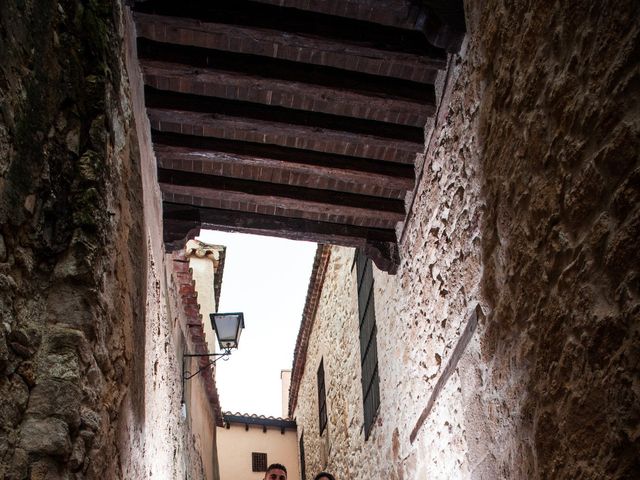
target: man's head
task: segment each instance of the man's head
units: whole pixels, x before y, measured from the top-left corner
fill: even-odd
[[[264,480],[287,480],[287,471],[284,465],[276,463],[269,465],[265,474]]]
[[[314,480],[335,480],[334,476],[326,472],[319,472],[314,478]]]

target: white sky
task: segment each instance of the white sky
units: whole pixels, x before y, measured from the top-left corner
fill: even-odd
[[[216,383],[223,411],[228,411],[281,417],[282,413],[280,373],[282,369],[291,369],[296,339],[304,306],[316,245],[310,242],[302,242],[270,237],[202,230],[198,239],[207,243],[227,246],[218,312],[244,312],[245,326],[240,339],[239,346],[226,361],[219,361],[216,365]]]

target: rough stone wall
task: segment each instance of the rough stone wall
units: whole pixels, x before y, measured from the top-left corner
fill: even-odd
[[[507,471],[511,476],[549,478],[638,478],[640,474],[640,253],[640,103],[640,5],[636,0],[596,2],[557,2],[550,7],[523,2],[493,2],[476,17],[477,55],[486,59],[475,73],[474,84],[485,79],[478,116],[479,144],[482,149],[481,182],[486,214],[482,222],[483,293],[492,312],[482,336],[482,362],[488,366],[483,378],[481,408],[475,413],[497,419],[508,417],[510,426],[493,428],[497,437],[508,435],[518,439],[507,451],[494,444],[486,452],[495,458],[497,475]],[[504,400],[502,405],[485,401],[492,396]]]
[[[638,70],[640,15],[638,2],[487,2],[467,4],[468,35],[460,57],[454,57],[445,93],[446,101],[428,145],[420,185],[400,244],[402,264],[396,277],[375,272],[381,405],[370,439],[364,442],[354,275],[350,249],[332,247],[330,265],[309,346],[295,417],[304,436],[308,475],[326,467],[340,478],[448,479],[453,478],[636,478],[640,473],[639,297],[638,252],[634,239],[640,238]],[[316,373],[321,355],[324,359],[329,423],[327,432],[318,439]],[[471,320],[476,304],[482,309],[476,328]],[[473,334],[468,343],[462,340],[466,331]]]
[[[137,332],[133,348],[138,352],[141,375],[136,380],[143,393],[141,397],[132,394],[125,397],[118,420],[119,428],[120,473],[115,478],[132,479],[155,478],[198,480],[216,477],[214,471],[212,476],[205,475],[205,462],[211,470],[217,470],[216,459],[209,456],[203,463],[203,456],[215,450],[215,445],[199,445],[190,426],[188,418],[183,417],[181,408],[182,392],[182,353],[187,349],[184,329],[187,323],[184,318],[185,308],[178,286],[169,280],[172,270],[172,255],[165,255],[162,243],[161,198],[156,176],[155,159],[149,136],[150,131],[143,101],[143,87],[135,49],[135,29],[129,12],[125,10],[123,17],[126,58],[132,115],[137,135],[135,145],[140,157],[142,190],[144,194],[143,211],[147,259],[146,270],[142,274],[147,282],[143,309],[145,316],[141,331]],[[198,402],[202,395],[194,395]],[[212,423],[211,430],[213,438],[214,427]]]
[[[0,240],[0,393],[0,477],[10,479],[35,478],[116,478],[118,450],[116,433],[120,404],[129,386],[131,396],[141,397],[133,382],[143,365],[131,346],[138,323],[143,325],[145,253],[141,223],[129,214],[141,206],[141,186],[136,154],[131,149],[129,115],[117,28],[119,5],[109,1],[45,1],[4,1],[0,6]],[[143,408],[138,401],[137,419]]]
[[[142,104],[139,77],[130,83],[126,72],[138,74],[125,13],[116,0],[8,1],[0,3],[0,342],[0,479],[28,479],[201,478],[198,455],[186,423],[180,419],[180,348],[168,302],[162,244],[159,195]],[[125,53],[125,33],[130,40]]]

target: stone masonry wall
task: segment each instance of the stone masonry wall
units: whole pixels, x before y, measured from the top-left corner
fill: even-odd
[[[483,329],[481,359],[487,367],[482,376],[481,399],[476,414],[509,419],[509,424],[492,428],[497,443],[486,450],[496,461],[496,474],[509,471],[513,476],[547,478],[638,478],[640,474],[640,254],[637,243],[640,234],[640,3],[633,1],[559,2],[534,8],[527,2],[492,3],[474,19],[477,31],[477,55],[488,60],[477,66],[475,85],[485,78],[478,115],[478,143],[482,150],[480,182],[486,214],[482,221],[483,294],[492,313]],[[507,434],[518,440],[505,452],[498,444]],[[504,403],[486,401],[493,397]]]
[[[36,479],[201,478],[201,465],[186,422],[180,418],[180,343],[169,307],[162,242],[160,203],[132,39],[132,24],[119,2],[111,0],[9,1],[0,4],[0,479]]]
[[[0,8],[0,308],[0,477],[9,479],[118,478],[117,418],[126,392],[136,399],[135,419],[141,419],[144,394],[136,380],[142,376],[144,364],[132,344],[143,323],[146,257],[142,223],[130,214],[142,206],[139,164],[133,145],[118,29],[119,5],[110,1],[3,1]]]
[[[640,238],[638,64],[640,5],[636,2],[487,2],[467,4],[468,35],[460,56],[454,57],[445,93],[446,102],[427,148],[424,171],[400,245],[402,264],[396,277],[374,271],[381,405],[369,440],[364,440],[353,256],[351,249],[334,247],[311,337],[295,415],[304,438],[308,476],[325,467],[339,478],[446,479],[461,478],[636,478],[640,473],[639,263],[635,239]],[[323,438],[318,437],[316,374],[321,356],[324,360],[329,424]]]

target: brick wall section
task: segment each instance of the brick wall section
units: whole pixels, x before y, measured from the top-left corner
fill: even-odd
[[[378,330],[381,406],[369,440],[364,442],[353,254],[350,249],[333,247],[321,298],[309,338],[305,371],[301,378],[295,415],[305,439],[308,474],[325,467],[341,478],[447,479],[452,478],[634,478],[640,474],[639,321],[639,262],[636,239],[640,237],[638,66],[635,59],[640,31],[640,6],[633,2],[531,4],[518,1],[505,4],[493,1],[467,6],[468,35],[460,57],[453,57],[447,104],[425,157],[424,171],[400,247],[402,263],[396,277],[375,272],[375,301]],[[315,372],[322,356],[324,361],[329,419],[327,433],[319,439]],[[477,327],[458,360],[454,354],[476,305],[481,306]],[[446,382],[439,382],[445,372],[450,373]]]
[[[184,252],[174,252],[172,256],[173,284],[173,291],[177,290],[177,294],[182,311],[180,317],[183,331],[188,339],[189,353],[207,353],[215,350],[209,347],[205,339],[203,321],[197,301],[197,294],[188,259]],[[214,377],[215,369],[210,366],[206,367],[211,359],[202,357],[193,361],[199,365],[195,368],[207,367],[198,375],[197,380],[203,383],[203,387],[209,400],[212,412],[212,418],[216,426],[223,427],[222,413]]]

